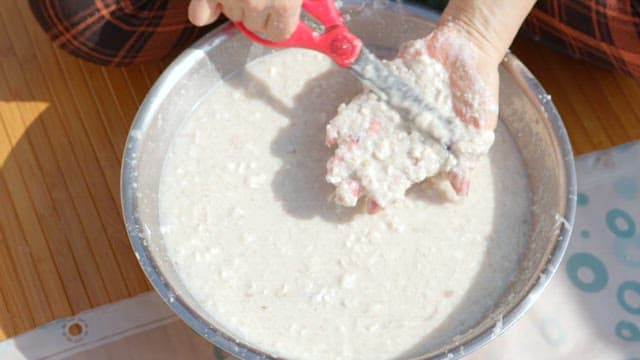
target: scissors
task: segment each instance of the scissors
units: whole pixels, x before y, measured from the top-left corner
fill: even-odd
[[[364,45],[362,41],[345,26],[342,15],[336,7],[334,0],[303,0],[302,7],[307,14],[311,16],[324,26],[324,32],[319,33],[301,19],[292,35],[286,40],[279,42],[273,42],[265,39],[252,32],[241,22],[234,23],[249,39],[266,46],[276,48],[299,47],[318,51],[330,57],[335,63],[344,68],[350,69],[362,82],[395,109],[406,115],[405,119],[411,120],[424,111],[435,111],[434,107],[427,102],[414,87],[403,80],[393,73],[371,52]],[[446,147],[450,146],[448,139],[435,139]]]

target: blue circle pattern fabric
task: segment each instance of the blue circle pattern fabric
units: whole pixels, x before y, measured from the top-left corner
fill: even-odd
[[[470,359],[602,359],[640,360],[640,142],[634,142],[601,152],[592,153],[579,157],[576,161],[578,184],[577,209],[572,238],[562,264],[549,285],[535,304],[514,326],[484,348],[470,355]]]

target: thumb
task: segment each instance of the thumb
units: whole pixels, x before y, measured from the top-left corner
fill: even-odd
[[[216,0],[191,0],[188,9],[188,17],[190,22],[197,26],[204,26],[212,23],[219,17],[222,10],[221,4]]]

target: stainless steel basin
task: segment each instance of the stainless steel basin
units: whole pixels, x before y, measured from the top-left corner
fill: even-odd
[[[121,181],[124,216],[131,243],[143,269],[158,293],[177,314],[198,333],[215,344],[241,358],[250,359],[270,358],[266,351],[255,349],[227,335],[207,320],[202,309],[185,289],[166,254],[158,222],[158,197],[159,177],[165,155],[176,130],[198,100],[222,79],[239,70],[247,63],[273,51],[251,43],[231,26],[223,26],[204,37],[178,57],[155,84],[147,96],[133,123],[126,146]],[[524,157],[531,186],[533,225],[518,274],[510,287],[486,318],[473,328],[441,347],[423,354],[418,358],[457,358],[489,342],[521,317],[541,293],[558,267],[568,242],[574,217],[576,188],[573,156],[568,137],[559,115],[544,90],[532,75],[513,55],[508,54],[500,67],[501,83],[500,118],[514,138]],[[438,16],[428,10],[408,5],[401,6],[388,2],[384,5],[363,5],[357,1],[344,1],[343,11],[349,16],[348,25],[373,50],[383,57],[393,56],[399,43],[427,35]]]

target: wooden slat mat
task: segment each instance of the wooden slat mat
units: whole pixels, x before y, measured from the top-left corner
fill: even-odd
[[[144,292],[150,288],[130,248],[121,219],[119,200],[119,176],[121,155],[129,125],[147,90],[163,69],[163,64],[151,64],[123,69],[98,67],[74,58],[52,46],[32,17],[26,0],[5,0],[0,2],[0,329],[0,337],[14,335],[54,319]]]
[[[125,68],[103,68],[75,59],[54,47],[38,27],[25,0],[1,0],[0,5],[0,339],[18,334],[55,319],[146,291],[150,288],[130,249],[121,218],[119,202],[119,175],[121,155],[129,125],[143,97],[167,63],[153,63]],[[640,137],[640,82],[580,63],[525,41],[518,41],[515,50],[549,90],[565,119],[577,153],[604,148]]]
[[[618,144],[640,139],[640,81],[618,73],[614,73],[603,69],[568,57],[524,39],[518,39],[512,48],[513,53],[531,70],[552,97],[565,123],[576,154],[581,154],[595,150],[602,150]]]

